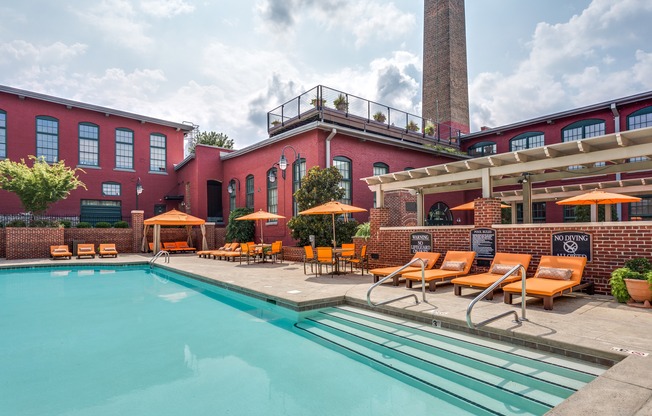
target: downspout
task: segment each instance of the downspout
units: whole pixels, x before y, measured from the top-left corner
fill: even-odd
[[[337,131],[334,127],[328,136],[327,135],[325,146],[326,160],[325,167],[328,168],[331,166],[331,141],[336,134],[337,134]]]
[[[620,115],[616,105],[616,103],[612,103],[610,107],[614,118],[614,132],[617,133],[621,132],[620,125]],[[622,221],[622,204],[618,203],[616,206],[618,221]],[[621,174],[619,171],[615,176],[616,180],[619,181],[621,180]],[[605,210],[605,221],[610,221],[612,218],[607,219],[606,216],[607,214]]]

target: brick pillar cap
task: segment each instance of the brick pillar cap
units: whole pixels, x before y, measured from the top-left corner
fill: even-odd
[[[144,210],[132,210],[131,212],[132,214],[137,213],[139,213],[144,214]]]

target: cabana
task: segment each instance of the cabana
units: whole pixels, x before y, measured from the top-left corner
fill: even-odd
[[[202,250],[206,250],[208,245],[205,234],[205,220],[195,217],[177,210],[172,210],[145,220],[144,223],[144,233],[141,247],[141,251],[146,252],[148,247],[147,235],[150,226],[153,226],[153,251],[155,255],[161,248],[160,232],[161,225],[174,226],[185,226],[187,231],[187,240],[189,244],[192,243],[191,231],[193,226],[199,225],[201,230],[202,238]]]

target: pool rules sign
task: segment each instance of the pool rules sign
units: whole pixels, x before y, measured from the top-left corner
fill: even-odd
[[[592,238],[591,234],[580,232],[559,232],[552,234],[552,255],[559,256],[586,257],[589,263],[592,259]]]

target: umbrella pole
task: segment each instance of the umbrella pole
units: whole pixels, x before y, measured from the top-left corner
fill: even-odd
[[[333,247],[335,248],[337,247],[336,242],[336,232],[335,225],[334,214],[332,214],[332,218],[333,234]]]

